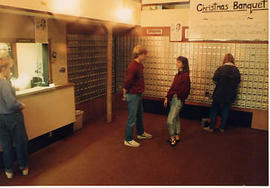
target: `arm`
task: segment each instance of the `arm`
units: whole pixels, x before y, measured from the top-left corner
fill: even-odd
[[[164,102],[164,106],[166,109],[168,101],[167,97],[165,97]]]
[[[128,67],[126,74],[126,76],[123,88],[127,91],[126,92],[132,87],[134,80],[136,77],[137,71],[135,66],[132,66],[131,63]]]
[[[238,85],[241,81],[241,75],[238,69],[237,70],[237,83]]]
[[[220,77],[220,68],[218,68],[215,72],[213,78],[213,80],[215,84],[219,81]]]
[[[17,111],[21,110],[26,106],[17,101],[15,94],[13,92],[12,88],[10,84],[6,82],[4,82],[2,91],[2,95],[8,109],[12,111]]]
[[[124,87],[123,90],[123,94],[122,101],[126,101],[126,95],[127,91]]]
[[[178,95],[180,99],[185,100],[188,96],[190,93],[190,79],[188,74],[186,74],[182,76],[180,83],[180,87],[178,91]]]
[[[176,83],[177,77],[177,73],[174,78],[174,80],[169,90],[168,91],[166,96],[165,99],[168,100],[169,99],[170,101],[172,97],[175,93],[175,91],[173,91],[173,89]]]

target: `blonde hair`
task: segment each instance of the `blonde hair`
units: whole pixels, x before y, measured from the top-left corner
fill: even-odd
[[[2,70],[2,68],[7,68],[8,66],[12,66],[13,64],[13,60],[9,57],[0,57],[0,73]]]
[[[137,58],[138,57],[143,54],[147,54],[147,52],[146,48],[140,45],[136,45],[133,49],[132,54],[133,59]]]

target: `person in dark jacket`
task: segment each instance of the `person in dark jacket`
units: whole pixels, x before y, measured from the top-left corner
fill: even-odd
[[[152,138],[152,135],[144,131],[143,118],[143,108],[142,97],[141,97],[145,87],[144,84],[143,66],[142,62],[147,56],[147,51],[143,46],[138,45],[134,47],[132,54],[133,58],[127,69],[126,76],[123,88],[123,100],[128,102],[128,118],[126,126],[124,145],[131,147],[138,147],[141,145],[133,139],[133,126],[136,124],[137,139],[148,139]]]
[[[215,128],[216,122],[216,117],[220,109],[221,115],[221,121],[219,129],[220,132],[224,132],[225,127],[227,120],[229,111],[231,104],[235,101],[237,94],[238,86],[241,80],[241,78],[240,73],[238,69],[235,65],[234,57],[230,54],[226,54],[223,61],[223,65],[218,68],[215,72],[213,78],[213,80],[216,86],[213,93],[213,97],[212,105],[210,111],[210,127],[205,127],[204,129],[208,131],[213,132]]]
[[[5,171],[6,177],[10,179],[13,177],[13,144],[15,147],[15,151],[19,167],[22,175],[28,175],[28,167],[27,163],[28,155],[27,145],[28,139],[25,127],[24,122],[22,111],[25,107],[25,105],[16,100],[15,89],[11,85],[9,81],[10,75],[10,69],[12,65],[12,60],[9,58],[3,57],[5,58],[0,58],[0,139],[3,151],[3,160]]]
[[[179,113],[184,103],[190,92],[190,86],[189,67],[188,60],[186,57],[180,56],[177,59],[177,61],[176,66],[179,72],[175,75],[174,80],[165,98],[164,103],[164,107],[168,107],[167,106],[168,101],[170,101],[170,109],[167,120],[167,125],[170,137],[169,141],[171,146],[175,146],[178,141],[179,143],[180,139],[180,128]]]

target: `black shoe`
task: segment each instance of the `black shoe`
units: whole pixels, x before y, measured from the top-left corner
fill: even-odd
[[[174,138],[174,140],[170,139],[168,140],[171,146],[176,146],[177,142]]]
[[[220,128],[218,129],[220,133],[224,133],[224,129]]]

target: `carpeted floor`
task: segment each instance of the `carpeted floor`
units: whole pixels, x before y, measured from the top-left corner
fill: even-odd
[[[106,124],[104,118],[86,126],[82,129],[71,136],[54,143],[43,149],[30,155],[29,157],[30,175],[26,177],[22,177],[17,174],[14,178],[10,180],[6,179],[3,172],[0,173],[0,185],[89,185],[200,185],[268,185],[268,133],[264,131],[255,130],[247,128],[230,126],[224,134],[216,133],[208,133],[201,129],[199,120],[181,119],[182,127],[182,142],[173,148],[166,141],[168,137],[168,132],[166,126],[166,116],[144,113],[145,130],[153,135],[153,139],[140,141],[142,147],[138,148],[131,148],[123,145],[125,126],[127,115],[127,111],[119,111],[115,113],[113,124]]]

